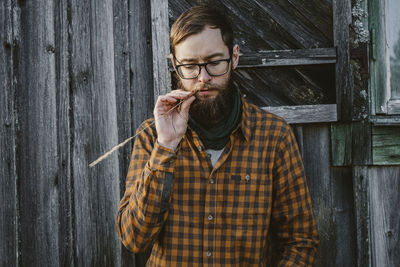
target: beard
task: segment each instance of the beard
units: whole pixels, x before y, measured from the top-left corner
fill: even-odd
[[[220,85],[213,85],[205,84],[198,87],[201,88],[206,88],[209,90],[217,90],[219,93],[214,98],[208,97],[201,98],[196,96],[196,100],[192,103],[189,110],[189,114],[192,119],[197,123],[206,128],[210,128],[224,120],[229,115],[232,110],[234,100],[234,96],[235,92],[233,86],[232,78],[230,72],[228,79],[224,84]],[[191,92],[190,88],[185,88],[179,79],[178,83],[178,87]]]

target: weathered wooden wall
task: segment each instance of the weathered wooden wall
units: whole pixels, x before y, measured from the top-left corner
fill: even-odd
[[[123,248],[117,237],[114,222],[117,205],[124,190],[124,183],[131,152],[129,144],[93,169],[87,167],[90,162],[119,142],[132,135],[139,123],[151,115],[155,96],[168,90],[168,81],[165,44],[168,25],[165,20],[172,19],[195,2],[205,3],[210,1],[169,1],[170,9],[165,12],[167,1],[155,0],[113,0],[67,1],[38,0],[30,1],[4,0],[0,4],[0,203],[0,266],[143,266],[147,255],[134,255]],[[331,122],[307,124],[298,124],[294,121],[293,127],[302,152],[321,240],[315,266],[396,266],[399,262],[399,218],[398,213],[400,172],[398,167],[369,166],[368,155],[372,154],[371,147],[379,144],[379,130],[374,130],[375,143],[364,136],[362,123],[349,128]],[[290,0],[252,1],[258,6],[252,6],[249,1],[221,1],[216,4],[222,7],[228,7],[227,12],[234,20],[243,22],[235,25],[243,53],[272,49],[333,47],[332,0],[294,1]],[[246,86],[248,97],[258,105],[335,104],[334,65],[328,65],[287,67],[283,73],[281,67],[265,69],[252,68],[240,69],[234,81]],[[332,150],[333,140],[338,140],[338,146],[349,149],[365,144],[365,155],[338,156]],[[291,86],[281,92],[277,90],[280,80]],[[341,135],[349,135],[350,142],[341,143]],[[317,17],[313,11],[317,5],[321,11]],[[271,27],[262,27],[263,23]]]

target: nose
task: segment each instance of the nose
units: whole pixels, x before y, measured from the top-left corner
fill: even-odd
[[[198,80],[201,82],[206,83],[210,81],[211,80],[211,76],[210,76],[205,68],[205,66],[201,66],[200,69],[200,73],[198,77]]]

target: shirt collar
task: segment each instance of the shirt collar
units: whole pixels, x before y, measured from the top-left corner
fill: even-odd
[[[242,108],[242,117],[240,122],[238,126],[238,129],[240,129],[244,138],[246,142],[249,142],[251,138],[251,132],[252,126],[251,122],[250,109],[251,108],[249,103],[245,100],[243,96],[241,96]]]

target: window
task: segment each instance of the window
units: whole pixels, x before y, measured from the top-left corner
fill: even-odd
[[[396,0],[369,0],[369,7],[371,38],[371,83],[372,109],[372,114],[400,114],[400,16],[398,16],[398,10],[400,10],[400,1]]]

